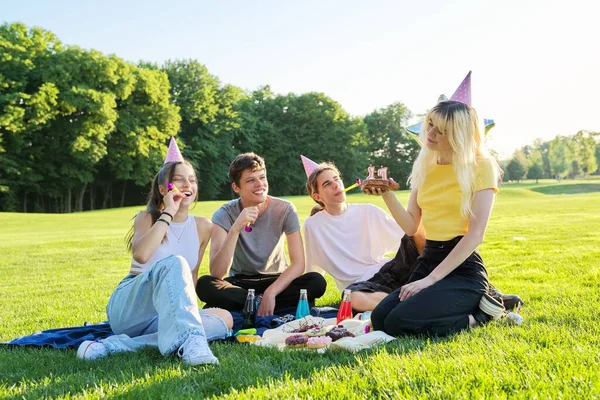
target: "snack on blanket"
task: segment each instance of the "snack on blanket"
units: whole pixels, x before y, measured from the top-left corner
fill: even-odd
[[[286,346],[293,347],[304,347],[308,341],[308,337],[304,335],[293,335],[286,338],[285,341]]]
[[[238,342],[243,343],[251,343],[258,342],[256,341],[263,339],[260,337],[262,336],[249,334],[250,335],[241,334],[243,335],[237,335],[236,338]]]
[[[321,336],[317,337],[309,337],[306,346],[307,348],[316,349],[327,347],[328,345],[332,343],[332,339],[328,336]]]
[[[377,173],[380,179],[375,179],[375,167],[371,164],[368,169],[369,175],[366,179],[362,181],[361,190],[365,191],[365,189],[376,189],[378,188],[382,190],[397,190],[400,188],[399,184],[392,179],[387,177],[387,172],[388,168],[381,166]]]
[[[315,329],[311,329],[305,332],[307,336],[312,337],[321,337],[326,335],[327,331],[327,329],[325,328],[313,328]]]
[[[326,336],[330,337],[332,340],[334,342],[344,337],[355,337],[355,335],[347,330],[347,329],[340,325],[338,325],[326,333]]]
[[[291,333],[303,333],[313,329],[319,329],[321,328],[319,325],[315,324],[308,325],[304,324],[299,326],[301,327],[291,330]]]

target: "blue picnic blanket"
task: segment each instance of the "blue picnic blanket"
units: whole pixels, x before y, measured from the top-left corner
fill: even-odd
[[[0,344],[4,345],[27,346],[46,346],[59,349],[70,348],[78,348],[83,341],[90,340],[95,340],[105,338],[114,334],[107,322],[96,324],[85,324],[81,326],[70,327],[53,329],[37,332],[31,335],[20,337],[9,342],[4,342]]]
[[[108,322],[93,324],[86,323],[82,326],[51,329],[39,332],[26,336],[20,337],[8,342],[0,343],[0,345],[23,346],[50,347],[59,349],[70,348],[77,349],[82,342],[88,340],[97,340],[109,337],[114,334]],[[277,311],[279,315],[264,317],[256,316],[255,326],[257,330],[257,334],[261,335],[265,330],[275,328],[286,322],[285,316],[295,314],[295,309],[283,309]],[[314,307],[310,310],[312,315],[327,318],[335,317],[337,313],[337,308],[331,307]],[[241,329],[244,318],[242,312],[231,312],[234,321],[233,332]]]

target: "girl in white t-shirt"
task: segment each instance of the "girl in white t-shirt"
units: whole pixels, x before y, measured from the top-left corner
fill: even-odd
[[[311,212],[311,216],[306,220],[303,227],[306,253],[307,271],[328,272],[334,279],[339,290],[350,289],[353,308],[358,311],[372,310],[383,298],[406,282],[418,255],[418,244],[424,245],[424,235],[420,234],[415,235],[417,244],[413,238],[409,238],[392,218],[383,209],[371,204],[348,204],[339,171],[333,163],[323,163],[315,167],[307,181],[307,192],[318,204]],[[392,259],[385,254],[397,252],[396,257]]]

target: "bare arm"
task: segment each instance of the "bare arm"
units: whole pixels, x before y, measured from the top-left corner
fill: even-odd
[[[160,245],[166,233],[168,228],[167,224],[159,221],[153,224],[151,214],[146,211],[141,211],[136,217],[134,223],[134,234],[132,242],[132,256],[138,262],[144,264],[148,261]],[[175,215],[184,196],[183,194],[176,192],[169,192],[163,199],[165,206],[165,211],[170,213],[171,215]],[[171,223],[171,218],[165,215],[161,217]]]
[[[258,216],[258,207],[246,207],[240,214],[228,232],[219,225],[213,224],[210,251],[210,275],[215,278],[222,279],[226,276],[232,264],[234,253],[241,230],[245,227],[247,223],[253,223]]]
[[[486,189],[477,192],[474,194],[471,207],[473,215],[469,223],[468,231],[442,262],[426,277],[420,280],[404,285],[401,289],[399,297],[401,302],[402,301],[444,278],[464,262],[483,241],[494,200],[494,193],[493,189]]]
[[[421,210],[417,202],[417,189],[413,189],[410,194],[407,210],[404,208],[392,191],[386,191],[382,196],[390,212],[395,220],[408,236],[413,236],[417,233],[421,220]]]
[[[232,264],[234,251],[238,240],[239,232],[232,229],[227,233],[220,225],[213,224],[210,249],[210,259],[209,270],[211,276],[218,279],[222,279],[227,273]]]
[[[265,290],[261,304],[258,311],[258,316],[264,316],[273,315],[275,304],[275,297],[288,287],[292,281],[303,274],[305,270],[305,261],[302,238],[300,230],[286,236],[288,252],[290,257],[290,264],[280,276]]]
[[[135,216],[134,227],[134,234],[132,242],[132,254],[134,259],[141,264],[145,264],[160,245],[168,229],[168,225],[159,221],[153,225],[151,214],[146,211],[142,211]]]
[[[197,227],[198,235],[200,243],[198,255],[198,261],[192,272],[193,280],[195,286],[198,280],[199,266],[201,265],[204,254],[211,237],[212,227],[212,222],[205,218],[195,217]]]

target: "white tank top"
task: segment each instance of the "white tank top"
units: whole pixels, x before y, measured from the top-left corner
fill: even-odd
[[[200,246],[195,217],[190,214],[185,222],[171,222],[167,230],[167,237],[165,241],[161,243],[149,260],[143,265],[132,258],[132,266],[130,270],[131,273],[140,273],[149,269],[158,261],[169,256],[174,255],[184,256],[192,271],[198,262],[198,255]]]

